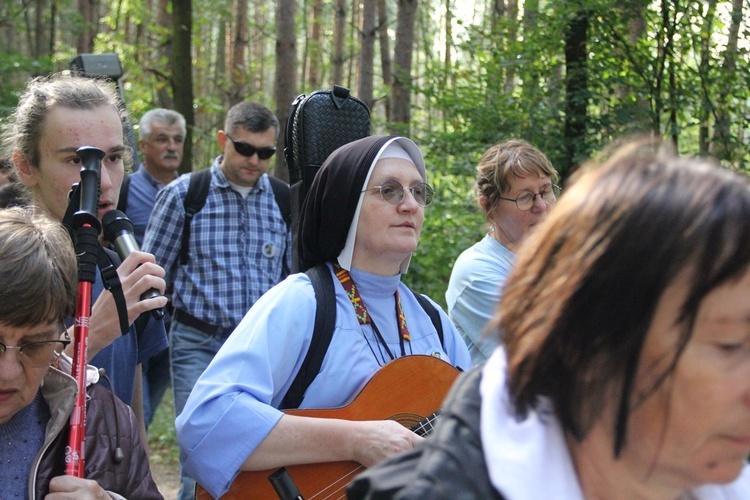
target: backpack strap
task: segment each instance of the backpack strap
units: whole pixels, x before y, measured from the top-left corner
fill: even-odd
[[[99,269],[103,284],[105,289],[111,292],[115,302],[117,312],[122,336],[130,332],[130,325],[128,319],[127,304],[117,270],[120,262],[114,260],[114,256],[111,256],[103,247],[99,246],[97,257],[97,265]]]
[[[444,349],[444,333],[441,318],[439,312],[429,300],[423,295],[419,293],[412,292],[416,299],[427,314],[435,327],[441,344]]]
[[[126,174],[123,179],[120,190],[119,198],[118,199],[117,210],[126,213],[128,199],[130,179],[130,174]]]
[[[297,375],[284,398],[280,407],[282,409],[295,409],[299,407],[307,389],[319,372],[325,355],[332,339],[336,316],[336,303],[333,279],[327,265],[318,265],[306,271],[315,292],[316,304],[316,311],[314,327],[311,343],[305,358]]]
[[[188,190],[183,201],[185,216],[183,227],[180,254],[180,265],[187,265],[191,222],[195,214],[199,212],[205,205],[209,190],[211,178],[211,169],[209,168],[191,173]]]
[[[279,208],[283,218],[287,226],[288,230],[291,225],[291,203],[290,186],[285,182],[275,177],[268,175],[269,180],[273,191],[276,203]]]
[[[188,189],[183,202],[185,213],[180,252],[180,265],[186,265],[188,258],[188,254],[190,231],[192,220],[197,213],[204,207],[209,192],[211,177],[211,169],[207,168],[191,173]],[[287,229],[291,224],[291,200],[289,185],[283,181],[269,175],[268,177],[273,191],[275,200],[287,225]]]

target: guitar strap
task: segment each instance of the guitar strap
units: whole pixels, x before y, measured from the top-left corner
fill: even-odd
[[[298,373],[281,403],[280,409],[285,410],[299,408],[307,389],[320,371],[323,359],[331,342],[336,318],[336,302],[333,278],[327,266],[322,264],[306,270],[306,273],[310,279],[315,293],[316,301],[316,313],[313,333],[310,347]],[[444,347],[444,333],[439,312],[427,298],[420,293],[412,293],[430,318],[438,334],[440,342]]]

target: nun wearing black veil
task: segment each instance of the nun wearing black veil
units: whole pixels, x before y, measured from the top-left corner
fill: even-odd
[[[380,367],[394,359],[415,354],[435,356],[462,370],[471,367],[468,349],[438,305],[443,332],[442,344],[433,322],[401,278],[418,243],[426,206],[432,201],[433,189],[428,185],[422,153],[412,141],[403,137],[372,136],[340,147],[325,161],[312,184],[301,210],[299,252],[302,270],[324,264],[333,277],[336,300],[336,319],[333,335],[319,372],[306,391],[300,408],[334,408],[348,403]],[[393,420],[356,421],[285,414],[278,409],[304,360],[311,341],[316,312],[315,294],[308,275],[298,272],[270,290],[255,303],[196,384],[176,425],[183,469],[215,498],[227,492],[239,471],[268,469],[297,464],[345,461],[354,461],[368,467],[399,451],[411,449],[421,438]]]

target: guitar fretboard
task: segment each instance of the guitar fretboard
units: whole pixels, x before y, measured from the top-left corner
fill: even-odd
[[[412,428],[410,429],[420,436],[425,436],[431,433],[434,429],[434,423],[441,412],[439,410],[434,413],[426,417]]]

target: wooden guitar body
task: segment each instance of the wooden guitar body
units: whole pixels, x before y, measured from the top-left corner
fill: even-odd
[[[413,355],[400,358],[390,362],[377,371],[352,402],[341,408],[290,410],[285,413],[301,416],[353,420],[395,420],[421,434],[429,432],[433,415],[440,407],[445,396],[459,373],[453,366],[437,358],[424,355]],[[221,499],[280,499],[269,478],[273,475],[287,475],[304,499],[319,498],[345,498],[345,488],[357,473],[365,468],[356,462],[330,462],[326,463],[295,465],[262,471],[242,472],[235,479],[230,489]],[[207,500],[212,498],[199,484],[196,490],[197,500]]]

